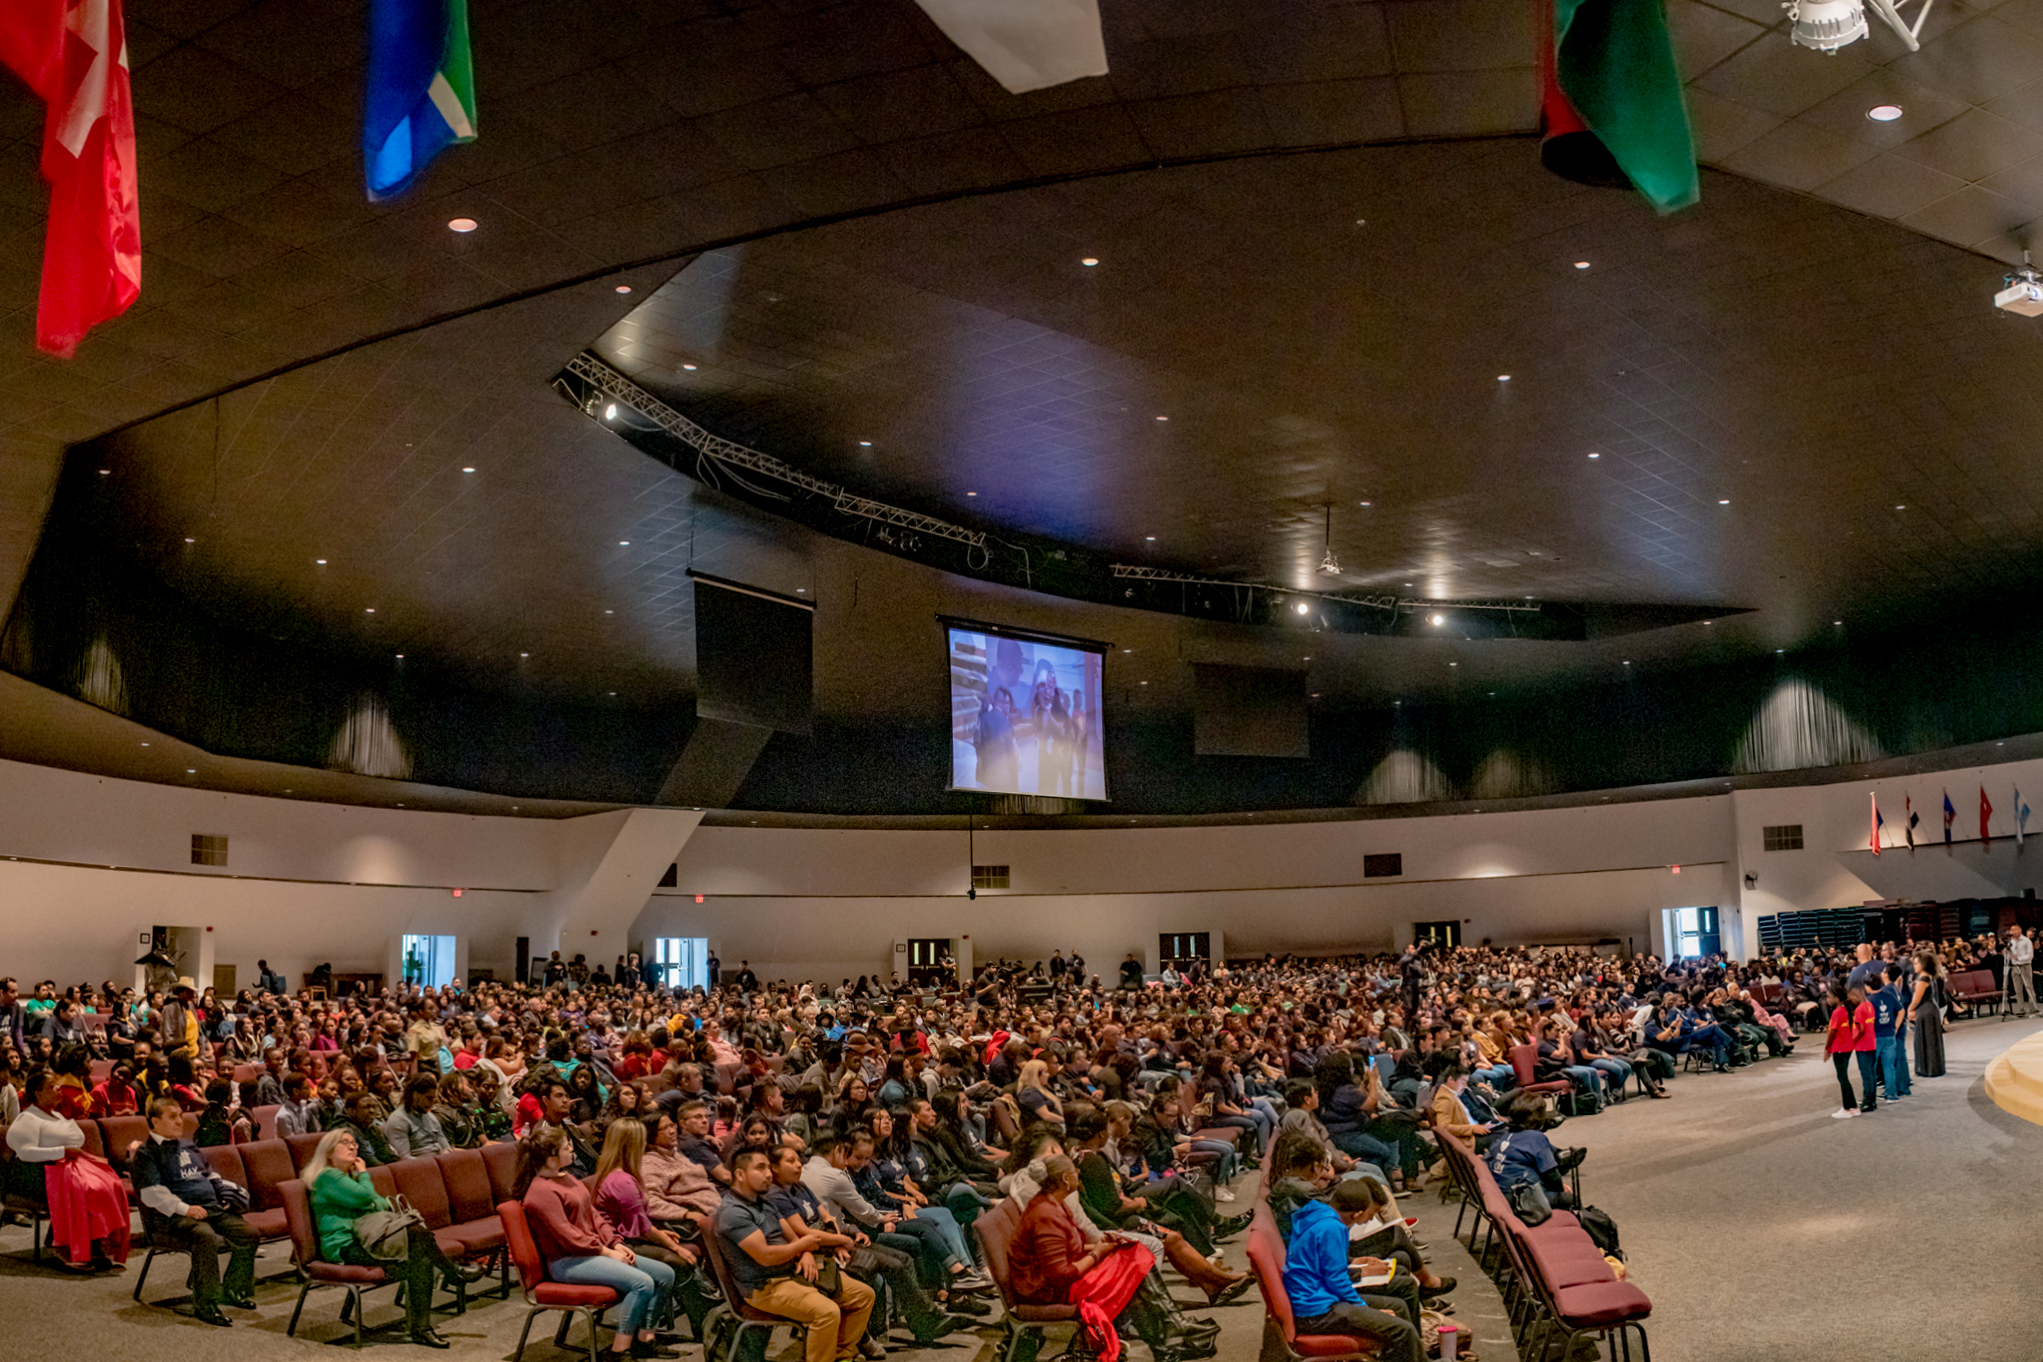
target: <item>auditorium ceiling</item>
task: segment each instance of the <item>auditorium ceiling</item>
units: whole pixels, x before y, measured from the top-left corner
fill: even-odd
[[[1184,659],[1312,661],[1315,691],[1345,703],[1716,660],[1802,646],[1832,630],[1880,631],[2038,578],[2031,552],[2043,490],[2028,423],[2043,323],[1995,313],[1989,298],[2043,210],[2043,3],[1938,4],[1916,55],[1881,30],[1833,59],[1790,48],[1775,3],[1669,0],[1705,172],[1701,206],[1658,220],[1631,196],[1561,183],[1537,166],[1531,5],[1102,1],[1112,76],[1016,97],[999,90],[906,2],[496,5],[474,19],[482,140],[446,153],[405,200],[363,203],[355,148],[360,4],[169,0],[130,8],[145,229],[144,298],[64,363],[30,349],[43,191],[32,170],[41,111],[12,86],[0,91],[6,328],[0,348],[0,595],[11,596],[39,537],[64,450],[108,468],[97,514],[110,546],[223,620],[360,660],[406,653],[476,686],[565,699],[669,703],[692,690],[689,566],[856,608],[858,646],[818,647],[819,704],[894,716],[926,708],[912,686],[870,673],[874,653],[918,657],[931,608],[980,608],[1129,647],[1130,704],[1182,704]],[[1314,569],[1330,546],[1351,591],[1716,607],[1748,613],[1582,645],[1300,640],[921,577],[741,504],[646,458],[548,387],[563,363],[591,349],[705,427],[861,493],[989,531],[1039,536],[1176,573],[1328,589]]]

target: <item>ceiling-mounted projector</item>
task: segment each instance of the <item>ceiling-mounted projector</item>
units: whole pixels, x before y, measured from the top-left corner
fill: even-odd
[[[1866,9],[1868,4],[1900,38],[1910,51],[1919,50],[1919,35],[1924,21],[1934,0],[1919,0],[1920,7],[1913,27],[1901,20],[1895,0],[1783,0],[1783,7],[1791,22],[1791,42],[1832,56],[1842,47],[1869,35]]]
[[[2026,251],[2024,264],[2007,278],[2007,286],[1995,295],[1995,306],[2000,309],[2026,316],[2043,315],[2043,276],[2027,262]]]

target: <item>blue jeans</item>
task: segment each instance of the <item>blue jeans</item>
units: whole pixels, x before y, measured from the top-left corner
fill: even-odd
[[[1602,1094],[1601,1072],[1593,1066],[1564,1066],[1563,1071],[1569,1079],[1601,1100]]]
[[[974,1261],[970,1250],[966,1245],[959,1223],[948,1208],[931,1205],[915,1207],[914,1219],[933,1225],[941,1235],[951,1261],[970,1269]]]
[[[607,1256],[591,1255],[552,1259],[547,1264],[549,1277],[559,1283],[608,1287],[620,1293],[622,1316],[618,1328],[626,1338],[655,1327],[655,1322],[665,1322],[671,1317],[671,1299],[675,1278],[672,1267],[641,1254],[629,1265]]]
[[[1599,1058],[1591,1061],[1591,1066],[1599,1072],[1615,1079],[1612,1089],[1619,1097],[1623,1096],[1632,1072],[1630,1064],[1623,1060],[1612,1058]]]
[[[1876,1038],[1876,1054],[1884,1077],[1889,1100],[1909,1094],[1912,1089],[1907,1051],[1901,1035]]]
[[[1873,1111],[1877,1105],[1875,1086],[1878,1055],[1876,1051],[1855,1051],[1857,1067],[1862,1084],[1861,1111]]]

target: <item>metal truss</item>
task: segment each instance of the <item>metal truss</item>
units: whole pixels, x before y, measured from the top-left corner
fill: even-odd
[[[1148,566],[1117,563],[1110,565],[1111,575],[1122,579],[1260,591],[1288,597],[1312,598],[1398,613],[1412,613],[1432,609],[1481,610],[1540,613],[1542,608],[1537,603],[1499,600],[1436,600],[1385,595],[1364,595],[1291,589],[1265,584],[1207,578]]]
[[[962,543],[984,552],[988,536],[939,519],[858,496],[840,486],[811,476],[775,458],[710,432],[586,351],[570,360],[565,371],[589,384],[601,397],[623,403],[705,458],[780,482],[830,501],[839,513]]]

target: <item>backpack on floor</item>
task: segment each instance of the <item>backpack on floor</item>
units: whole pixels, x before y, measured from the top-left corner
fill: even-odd
[[[1619,1245],[1619,1235],[1613,1220],[1608,1214],[1593,1206],[1583,1206],[1574,1213],[1581,1226],[1602,1253],[1622,1261],[1624,1256]]]

